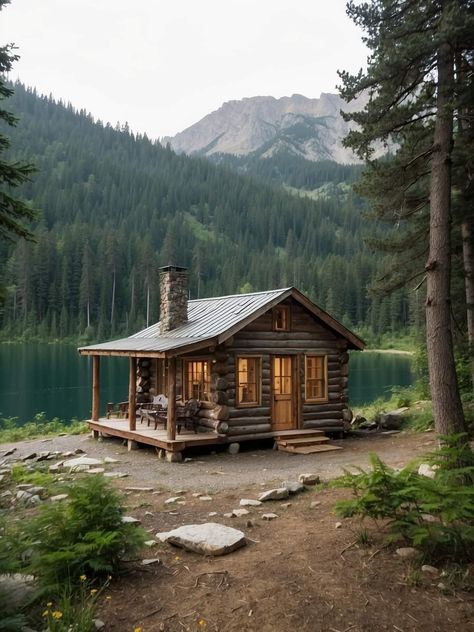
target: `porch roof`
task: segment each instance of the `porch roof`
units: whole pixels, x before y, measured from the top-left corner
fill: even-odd
[[[151,355],[159,357],[182,354],[188,351],[194,351],[221,343],[275,305],[290,296],[294,298],[332,329],[347,340],[351,348],[363,349],[365,343],[328,314],[314,304],[296,289],[291,287],[261,292],[200,299],[188,301],[188,322],[161,336],[159,322],[131,336],[108,342],[79,348],[79,352],[84,355],[130,355],[134,356]]]

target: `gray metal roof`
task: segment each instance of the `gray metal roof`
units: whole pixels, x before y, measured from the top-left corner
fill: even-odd
[[[292,287],[268,291],[192,300],[188,302],[188,319],[187,323],[161,336],[159,332],[159,322],[129,337],[100,344],[80,348],[79,351],[84,353],[99,352],[122,353],[126,352],[165,353],[172,350],[202,342],[214,340],[224,333],[229,334],[235,327],[239,329],[246,324],[247,319],[252,320],[255,314],[281,300],[292,293]]]

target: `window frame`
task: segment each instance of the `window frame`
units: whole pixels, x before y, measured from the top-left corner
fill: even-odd
[[[235,408],[246,408],[259,407],[261,406],[262,388],[262,355],[255,355],[239,354],[235,356]],[[239,389],[240,385],[239,374],[239,359],[253,360],[256,362],[255,371],[256,400],[249,402],[241,402],[239,399]]]
[[[199,401],[211,401],[211,377],[212,363],[210,357],[202,357],[183,358],[182,381],[182,389],[184,402],[190,399],[196,399],[193,394],[188,393],[189,380],[188,379],[188,367],[190,363],[197,363],[199,362],[207,364],[207,372],[208,378],[207,382],[203,382],[205,388],[207,384],[208,388],[203,390],[203,396],[206,392],[208,395],[208,399],[204,399],[204,397],[198,397]]]
[[[327,354],[317,353],[305,353],[304,376],[304,400],[308,403],[321,403],[328,402],[328,358]],[[323,397],[308,397],[308,389],[309,379],[308,374],[308,360],[314,358],[322,358],[323,362],[323,390]],[[319,378],[310,378],[313,380],[317,380]]]
[[[291,314],[289,305],[278,304],[274,307],[272,311],[272,323],[273,331],[284,332],[290,331],[291,324],[290,317]],[[278,323],[278,312],[280,311],[285,315],[283,319],[284,321],[284,326],[279,328]]]

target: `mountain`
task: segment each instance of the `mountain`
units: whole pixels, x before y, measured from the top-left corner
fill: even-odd
[[[341,117],[340,110],[355,111],[362,109],[366,96],[347,104],[337,94],[322,93],[319,99],[312,99],[296,94],[278,99],[270,96],[261,96],[226,102],[217,110],[209,114],[193,125],[172,137],[166,137],[161,140],[164,144],[168,143],[176,152],[190,155],[215,156],[222,154],[229,154],[240,157],[251,155],[260,158],[272,158],[278,154],[290,155],[312,161],[328,160],[343,164],[352,164],[360,162],[353,153],[342,145],[342,140],[351,127]]]
[[[403,325],[407,314],[402,300],[368,297],[366,287],[382,262],[364,244],[364,236],[373,229],[362,220],[363,204],[342,179],[349,177],[348,167],[330,163],[312,163],[320,185],[314,199],[291,193],[202,158],[187,157],[142,136],[95,121],[90,115],[16,84],[14,94],[4,105],[20,119],[16,128],[0,128],[11,137],[11,149],[3,155],[7,159],[32,162],[39,168],[34,178],[16,192],[40,210],[40,219],[35,229],[36,242],[0,243],[0,284],[7,288],[7,296],[0,312],[1,338],[22,337],[104,339],[136,331],[158,319],[159,305],[158,267],[172,262],[190,269],[190,294],[194,298],[295,285],[348,326],[370,325],[378,331]]]

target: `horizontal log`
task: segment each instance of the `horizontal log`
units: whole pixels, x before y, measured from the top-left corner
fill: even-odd
[[[229,433],[228,431],[227,436],[245,435],[250,435],[254,434],[257,435],[271,430],[271,424],[259,424],[257,425],[253,425],[234,427],[229,428]]]
[[[215,404],[212,402],[205,401],[201,401],[200,404],[200,409],[202,410],[206,409],[208,410],[213,409],[215,408]]]
[[[303,419],[306,420],[334,419],[343,419],[343,415],[342,411],[329,411],[314,413],[315,412],[307,413],[303,413]]]
[[[214,403],[218,405],[227,405],[228,403],[228,396],[226,391],[218,390],[215,391],[211,393],[211,398]]]
[[[331,393],[331,391],[328,395],[329,402],[330,401],[343,401],[342,398],[343,397],[341,393]]]
[[[230,411],[228,406],[221,405],[217,405],[212,409],[200,409],[198,413],[198,417],[201,418],[217,420],[223,421],[227,421],[229,418]]]
[[[255,417],[270,416],[270,408],[268,407],[258,406],[260,407],[251,407],[247,408],[243,407],[239,408],[235,408],[230,411],[230,418],[243,417]]]
[[[211,428],[220,434],[227,434],[229,431],[229,426],[228,422],[224,421],[215,420],[207,419],[201,419],[201,417],[198,421],[198,426],[207,428]]]
[[[303,403],[303,411],[308,413],[313,412],[335,411],[339,411],[343,409],[343,405],[340,403],[323,402],[318,404],[314,403]]]
[[[248,425],[258,425],[267,424],[271,422],[269,416],[265,416],[263,417],[246,418],[244,417],[230,419],[225,423],[228,423],[229,427],[236,427]]]
[[[272,331],[258,331],[246,332],[244,329],[242,332],[235,336],[235,346],[242,346],[249,341],[257,340],[262,341],[279,341],[302,340],[313,342],[312,346],[323,345],[327,346],[329,348],[334,349],[334,339],[330,336],[324,336],[323,332],[305,331],[274,332]]]
[[[344,424],[343,420],[333,420],[323,419],[319,420],[305,421],[303,423],[303,428],[306,429],[316,428],[319,429],[344,429]]]

